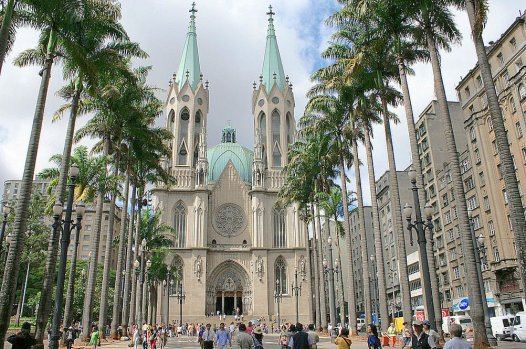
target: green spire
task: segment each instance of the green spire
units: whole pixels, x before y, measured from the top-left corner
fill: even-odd
[[[195,90],[201,78],[201,74],[198,50],[196,28],[195,21],[196,5],[194,1],[192,5],[190,20],[190,24],[186,38],[183,52],[179,67],[177,72],[176,81],[180,89],[181,89],[188,79],[189,83],[193,90]]]
[[[269,16],[268,23],[269,21],[268,27],[266,45],[262,76],[262,82],[269,93],[275,82],[283,93],[286,81],[283,67],[275,33],[273,14],[274,16],[275,14],[272,10],[272,6],[269,6],[269,12],[266,14]]]

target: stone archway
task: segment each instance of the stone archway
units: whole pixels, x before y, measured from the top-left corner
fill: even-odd
[[[239,309],[240,314],[250,314],[252,309],[252,290],[249,276],[245,269],[239,263],[229,260],[218,265],[211,273],[207,279],[207,295],[206,314],[215,314],[219,311],[227,315],[233,315]]]

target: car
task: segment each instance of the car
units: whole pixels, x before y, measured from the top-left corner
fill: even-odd
[[[357,330],[358,332],[367,330],[366,329],[365,326],[366,326],[364,318],[357,318]]]
[[[492,317],[490,319],[493,336],[498,340],[501,340],[507,338],[511,338],[512,334],[513,327],[513,323],[515,316],[513,315],[506,315],[502,316],[498,316]]]
[[[512,339],[517,342],[521,342],[526,341],[526,312],[522,311],[516,314],[513,320],[513,322],[511,334]]]

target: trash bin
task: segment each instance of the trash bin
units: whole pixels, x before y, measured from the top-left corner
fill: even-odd
[[[389,346],[389,337],[387,336],[382,336],[381,339],[381,343],[383,347],[385,346]]]

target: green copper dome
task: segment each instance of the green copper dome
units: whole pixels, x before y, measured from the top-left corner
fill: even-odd
[[[253,152],[250,150],[236,143],[236,136],[235,129],[229,126],[223,129],[222,142],[220,144],[208,149],[207,153],[207,157],[209,165],[208,178],[209,182],[214,182],[218,180],[229,161],[231,161],[242,179],[246,182],[251,182],[251,172],[253,160]]]

